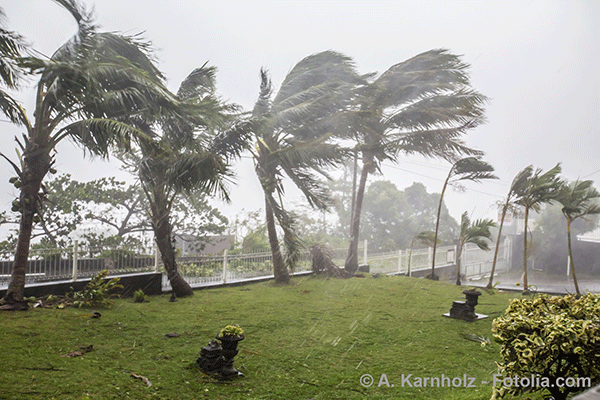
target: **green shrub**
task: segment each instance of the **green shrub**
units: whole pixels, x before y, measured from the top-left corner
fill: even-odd
[[[519,395],[523,393],[546,390],[556,399],[566,399],[569,393],[581,391],[600,382],[600,295],[589,294],[580,298],[573,296],[553,296],[541,295],[530,298],[514,299],[506,311],[506,315],[493,321],[492,328],[495,340],[501,345],[502,362],[498,363],[499,375],[495,376],[495,398],[501,398],[506,394]],[[517,377],[522,381],[516,382]]]
[[[103,270],[96,274],[82,291],[73,293],[73,305],[76,307],[109,307],[112,303],[109,292],[114,289],[123,288],[123,286],[118,283],[121,278],[113,278],[107,281],[104,280],[108,275],[108,270]]]
[[[146,301],[146,296],[142,289],[135,290],[133,298],[134,302],[138,303],[142,303]]]

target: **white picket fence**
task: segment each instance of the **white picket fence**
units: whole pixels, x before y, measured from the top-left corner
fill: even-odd
[[[108,270],[110,275],[117,275],[141,272],[163,272],[163,289],[170,289],[157,249],[147,249],[135,252],[129,249],[94,249],[78,245],[77,241],[70,249],[31,249],[25,283],[30,284],[40,282],[89,278],[104,269]],[[273,276],[271,252],[256,252],[241,254],[226,251],[222,254],[193,257],[180,257],[177,262],[180,273],[192,287],[265,279]],[[359,264],[368,264],[372,273],[393,274],[397,273],[410,274],[409,272],[431,267],[432,248],[393,251],[371,254],[368,250],[368,244],[365,240],[359,248]],[[493,248],[487,252],[480,250],[474,246],[468,246],[463,250],[462,273],[468,278],[484,276],[490,272],[494,252]],[[8,287],[14,254],[10,252],[0,253],[0,288]],[[436,267],[455,263],[456,246],[437,247],[436,256]],[[501,244],[497,266],[499,271],[508,269],[511,251],[508,240]],[[304,273],[311,270],[310,253],[304,250],[293,273]],[[347,248],[335,249],[334,263],[339,266],[344,266]]]

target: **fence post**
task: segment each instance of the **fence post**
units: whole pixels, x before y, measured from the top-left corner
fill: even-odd
[[[363,248],[364,255],[364,259],[363,263],[366,264],[368,264],[367,253],[368,255],[368,242],[365,238],[364,243],[364,250]]]
[[[227,283],[227,250],[224,250],[223,265],[223,282],[224,284]]]
[[[73,261],[72,274],[72,278],[74,282],[77,281],[78,275],[78,240],[74,240],[73,249],[73,253],[72,257]]]
[[[402,250],[399,250],[398,253],[398,273],[401,273],[402,267]]]

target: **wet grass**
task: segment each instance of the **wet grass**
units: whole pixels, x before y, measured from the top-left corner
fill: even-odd
[[[167,295],[151,297],[148,303],[133,303],[131,299],[116,300],[112,309],[100,310],[102,317],[90,319],[90,309],[34,309],[27,312],[0,312],[0,332],[2,376],[0,380],[0,399],[295,399],[489,399],[492,391],[492,377],[496,372],[495,361],[499,360],[499,346],[493,342],[486,346],[464,339],[461,334],[473,334],[492,338],[490,329],[493,318],[503,313],[514,293],[483,293],[476,310],[491,317],[471,323],[442,317],[454,300],[463,299],[462,287],[420,279],[397,277],[368,277],[343,280],[308,277],[294,279],[290,286],[276,286],[269,282],[243,286],[197,291],[193,297],[170,303]],[[202,348],[227,324],[239,324],[246,332],[234,365],[246,376],[229,382],[221,382],[197,370],[195,362]],[[458,378],[453,382],[446,379],[444,387],[414,387],[418,377]],[[77,357],[64,357],[68,353],[93,344],[93,350]],[[374,378],[373,386],[363,387],[360,380],[367,373]],[[132,374],[145,377],[152,383],[151,388]],[[472,387],[464,387],[465,378],[474,378]],[[181,336],[169,339],[165,334],[174,332]]]

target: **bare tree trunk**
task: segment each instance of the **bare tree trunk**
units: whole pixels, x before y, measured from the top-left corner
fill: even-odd
[[[524,270],[523,279],[523,286],[524,284],[523,293],[526,295],[530,293],[528,286],[527,263],[527,256],[528,258],[527,251],[527,229],[529,212],[529,208],[525,206],[524,227],[524,234],[523,265]]]
[[[41,201],[39,193],[41,188],[41,182],[51,166],[51,159],[47,147],[28,140],[23,157],[23,170],[20,177],[22,183],[19,201],[21,209],[21,215],[18,239],[10,282],[6,295],[0,301],[3,309],[26,310],[28,306],[24,299],[24,288],[34,216],[37,211]]]
[[[490,278],[488,283],[486,286],[487,289],[493,289],[493,279],[495,271],[500,242],[501,238],[501,234],[505,217],[507,212],[509,203],[509,198],[503,207],[502,212],[501,219],[497,236],[496,249],[495,247],[493,262],[490,274]]]
[[[288,284],[290,280],[290,276],[283,257],[277,236],[274,213],[270,204],[265,195],[265,206],[267,229],[270,247],[272,254],[273,267],[274,279],[276,283]]]
[[[176,264],[175,249],[173,244],[172,231],[169,212],[163,197],[159,190],[153,190],[154,199],[150,199],[152,225],[155,235],[157,245],[161,254],[161,259],[174,294],[178,297],[190,296],[194,294],[192,289],[179,273]]]
[[[567,218],[567,229],[568,249],[569,253],[570,267],[575,287],[577,296],[581,296],[581,294],[576,275],[573,258],[571,240],[571,222],[569,218]]]
[[[447,187],[448,181],[449,181],[451,172],[450,172],[444,183],[442,191],[440,195],[436,220],[435,234],[433,243],[432,264],[431,271],[429,275],[429,279],[438,280],[438,278],[435,274],[435,262],[437,245],[439,229],[439,225],[444,194]]]
[[[360,178],[359,186],[356,195],[354,210],[352,212],[351,238],[347,258],[345,262],[345,269],[352,274],[358,270],[358,249],[360,225],[360,221],[363,201],[367,178],[371,167],[369,163],[372,163],[372,159],[364,163]]]

